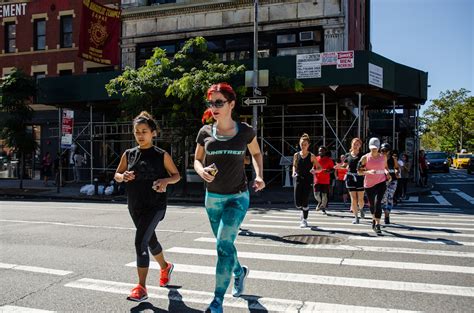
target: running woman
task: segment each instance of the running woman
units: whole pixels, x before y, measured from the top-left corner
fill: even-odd
[[[377,235],[381,235],[380,222],[382,211],[381,203],[386,189],[386,183],[387,179],[390,179],[390,175],[388,175],[387,158],[379,152],[380,144],[380,140],[374,137],[370,139],[369,144],[370,152],[361,157],[358,167],[359,174],[365,175],[364,182],[364,186],[369,202],[369,206],[372,216],[372,228]]]
[[[348,171],[346,175],[345,181],[346,187],[349,192],[351,200],[351,211],[353,212],[354,216],[353,224],[359,224],[359,211],[362,219],[365,217],[364,212],[364,176],[360,175],[357,170],[359,162],[362,156],[361,150],[362,142],[360,138],[353,138],[351,142],[351,147],[349,152],[345,156],[344,163],[343,167],[347,168]]]
[[[244,219],[249,206],[249,193],[243,164],[247,148],[251,155],[256,175],[253,185],[255,192],[264,189],[262,155],[257,141],[255,132],[248,124],[232,120],[232,113],[236,103],[236,95],[231,86],[226,83],[219,83],[211,86],[207,92],[207,106],[211,108],[212,114],[216,122],[210,125],[204,125],[197,134],[194,167],[197,173],[206,183],[205,206],[213,233],[217,240],[216,246],[217,252],[216,279],[215,285],[214,298],[206,310],[215,313],[223,312],[223,301],[233,273],[234,281],[232,296],[239,297],[244,292],[245,280],[249,273],[248,267],[241,266],[237,258],[237,252],[234,242],[239,231],[239,227]]]
[[[128,209],[136,228],[135,239],[135,247],[137,258],[138,285],[131,290],[128,300],[140,302],[148,298],[146,286],[146,281],[150,260],[149,253],[153,256],[161,267],[159,285],[163,287],[169,284],[171,274],[173,270],[173,265],[165,260],[161,246],[156,237],[155,230],[158,224],[165,216],[167,201],[166,188],[168,184],[174,184],[180,180],[180,175],[172,159],[168,153],[153,144],[153,139],[159,131],[156,123],[148,112],[143,111],[133,120],[134,134],[138,146],[127,150],[122,156],[114,177],[117,182],[125,182],[128,199]]]
[[[321,167],[319,164],[315,155],[308,151],[310,144],[310,139],[308,134],[304,133],[301,137],[299,143],[301,149],[302,150],[294,154],[293,161],[293,167],[292,171],[294,179],[294,199],[296,208],[301,210],[300,227],[303,228],[308,227],[307,219],[308,217],[309,208],[308,204],[313,180],[313,176],[312,172],[313,166],[317,171],[321,171]]]
[[[319,147],[319,155],[316,159],[322,168],[319,172],[317,168],[313,168],[312,173],[316,175],[314,175],[314,196],[317,202],[316,212],[321,210],[325,215],[328,204],[328,197],[330,185],[330,173],[334,171],[334,163],[328,154],[327,148],[323,146]]]
[[[390,144],[384,142],[381,147],[381,151],[387,159],[387,163],[389,175],[390,175],[391,179],[387,181],[387,187],[383,197],[382,202],[384,213],[384,224],[390,224],[390,214],[394,204],[394,195],[397,189],[397,185],[399,173],[399,165],[392,152]]]

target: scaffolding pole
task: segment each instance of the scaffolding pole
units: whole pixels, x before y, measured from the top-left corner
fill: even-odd
[[[326,116],[326,110],[325,112],[326,107],[325,104],[326,100],[325,93],[321,93],[323,101],[322,110],[323,110],[322,115],[323,113],[323,146],[326,146],[326,124],[325,126],[326,120],[325,121]]]
[[[361,100],[362,94],[359,92],[355,93],[358,95],[358,138],[361,138],[361,105],[362,107]]]

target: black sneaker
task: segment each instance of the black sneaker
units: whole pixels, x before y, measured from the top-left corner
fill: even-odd
[[[375,226],[374,230],[377,235],[382,235],[382,230],[381,232],[380,224],[379,224],[375,225]]]

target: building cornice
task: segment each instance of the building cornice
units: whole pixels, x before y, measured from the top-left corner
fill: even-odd
[[[238,0],[236,1],[202,4],[193,4],[173,5],[172,7],[148,6],[135,8],[123,9],[122,14],[122,21],[146,18],[165,17],[176,15],[181,15],[212,12],[224,10],[253,7],[253,0]],[[260,0],[259,5],[282,4],[299,3],[299,0]]]

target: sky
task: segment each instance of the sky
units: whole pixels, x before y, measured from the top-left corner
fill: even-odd
[[[429,106],[430,100],[439,98],[439,94],[443,91],[464,88],[471,91],[470,95],[474,97],[474,52],[473,48],[474,34],[474,0],[371,0],[371,40],[373,52],[377,53],[394,61],[420,70],[428,72],[428,101],[421,107],[421,113]]]

